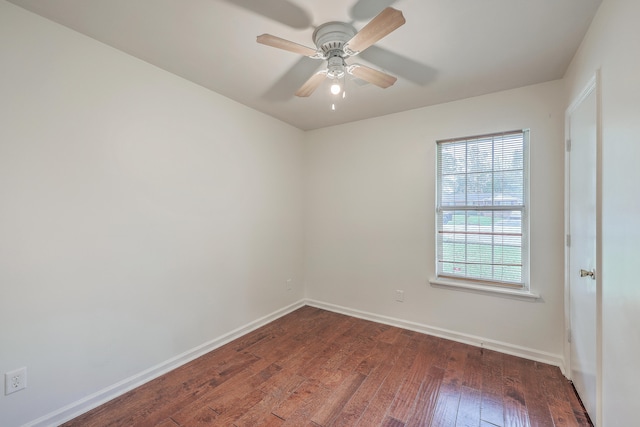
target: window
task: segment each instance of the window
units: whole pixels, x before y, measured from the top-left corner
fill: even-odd
[[[436,217],[437,263],[437,275],[439,279],[451,279],[475,285],[492,285],[526,290],[528,273],[527,167],[528,145],[528,131],[524,130],[437,141],[437,213]]]

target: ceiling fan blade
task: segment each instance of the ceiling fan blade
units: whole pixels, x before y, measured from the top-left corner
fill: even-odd
[[[375,45],[370,47],[359,55],[359,57],[380,68],[387,70],[397,76],[422,86],[426,85],[431,82],[436,77],[437,71],[431,67],[378,46]]]
[[[387,88],[391,86],[396,82],[397,78],[385,73],[360,64],[353,64],[347,67],[347,71],[352,75],[360,79],[368,82],[382,88]]]
[[[352,56],[364,50],[404,24],[406,21],[401,11],[390,7],[387,7],[367,24],[350,40],[345,44],[344,49],[348,54]]]
[[[398,0],[358,0],[350,10],[350,16],[353,20],[358,21],[365,21],[370,19],[374,17],[378,13],[386,7],[390,6]]]
[[[227,2],[243,8],[257,14],[281,23],[290,27],[298,29],[306,29],[312,26],[312,20],[310,16],[305,10],[288,0],[262,0],[258,1],[252,0],[226,0]]]
[[[257,37],[257,42],[261,44],[285,50],[302,55],[312,57],[316,56],[318,52],[316,50],[282,38],[268,34],[263,34]]]
[[[323,66],[320,62],[305,56],[301,56],[292,67],[291,67],[281,76],[277,80],[263,95],[262,98],[270,102],[275,102],[279,103],[287,101],[294,97],[294,94],[299,87]]]
[[[299,97],[307,97],[311,95],[322,83],[325,80],[327,72],[326,70],[322,70],[314,75],[304,83],[302,87],[299,88],[295,95]]]

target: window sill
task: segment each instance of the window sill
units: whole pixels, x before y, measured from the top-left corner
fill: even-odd
[[[439,278],[433,278],[429,280],[431,285],[436,287],[451,288],[485,294],[496,295],[528,300],[537,300],[541,299],[541,295],[527,290],[519,290],[507,288],[495,287],[477,284],[467,283],[463,283],[458,281]]]

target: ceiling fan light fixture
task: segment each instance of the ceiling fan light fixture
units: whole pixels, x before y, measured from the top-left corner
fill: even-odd
[[[337,79],[333,81],[331,85],[330,90],[333,95],[337,95],[341,92],[342,88],[341,87],[338,80]]]
[[[332,56],[327,59],[328,63],[327,68],[327,74],[329,78],[335,79],[339,79],[343,77],[345,73],[346,65],[344,58],[340,56],[338,52],[334,52]]]

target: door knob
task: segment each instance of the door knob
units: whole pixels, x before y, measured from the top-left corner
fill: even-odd
[[[591,277],[594,281],[595,279],[595,271],[593,270],[589,271],[582,269],[580,269],[580,277]]]

